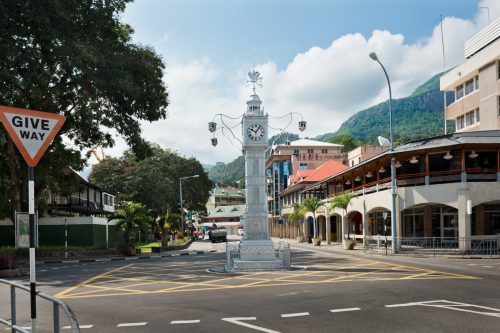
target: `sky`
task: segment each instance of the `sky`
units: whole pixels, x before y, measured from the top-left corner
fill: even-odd
[[[500,16],[500,0],[247,0],[135,0],[120,17],[122,21],[132,26],[135,32],[133,38],[134,43],[151,46],[162,58],[166,66],[164,77],[170,100],[167,119],[152,123],[142,122],[143,135],[146,139],[188,157],[195,157],[202,163],[230,162],[241,154],[241,146],[238,142],[218,134],[219,143],[215,148],[211,144],[208,123],[217,114],[222,113],[232,117],[240,117],[245,111],[246,103],[252,91],[246,84],[248,70],[256,69],[263,78],[263,88],[256,88],[266,112],[275,118],[293,112],[300,113],[308,124],[307,130],[299,134],[297,127],[299,118],[295,117],[288,131],[313,138],[321,134],[335,131],[343,122],[358,111],[388,99],[387,83],[380,66],[367,56],[375,51],[389,73],[394,98],[405,97],[435,74],[444,71],[440,24],[440,15],[443,23],[446,69],[464,62],[463,42],[488,25],[488,12],[492,22]],[[109,156],[119,156],[127,147],[123,140],[117,140],[117,146],[104,152]],[[289,118],[280,120],[270,119],[270,126],[283,129]],[[237,125],[236,121],[229,121],[228,126]],[[236,135],[242,132],[236,127]]]

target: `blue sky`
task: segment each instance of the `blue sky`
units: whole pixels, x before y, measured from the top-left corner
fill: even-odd
[[[134,42],[151,46],[162,56],[167,66],[164,78],[170,94],[169,118],[159,122],[142,124],[144,135],[147,139],[189,157],[194,156],[203,163],[229,162],[241,154],[241,147],[234,141],[220,136],[218,147],[211,147],[207,125],[213,115],[220,112],[233,116],[241,115],[251,91],[245,84],[246,74],[253,67],[262,73],[264,87],[257,90],[267,113],[278,116],[291,112],[300,112],[308,122],[308,130],[301,135],[311,137],[334,131],[349,117],[358,111],[386,100],[388,96],[385,78],[379,66],[367,57],[370,52],[375,51],[388,70],[395,98],[406,97],[419,85],[443,69],[439,15],[443,15],[447,68],[463,62],[463,42],[488,24],[487,10],[479,7],[488,6],[492,21],[500,16],[500,0],[289,0],[256,0],[252,1],[230,0],[193,1],[185,0],[137,0],[128,6],[121,19],[135,28]],[[119,139],[115,148],[105,153],[118,156],[127,146]],[[271,124],[282,128],[283,124]]]

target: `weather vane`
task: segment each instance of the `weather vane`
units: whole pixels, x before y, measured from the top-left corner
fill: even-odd
[[[249,81],[248,79],[247,81],[247,85],[250,84],[252,85],[254,95],[256,94],[255,90],[257,85],[260,87],[262,87],[262,77],[260,76],[260,72],[253,70],[250,72],[248,72]]]

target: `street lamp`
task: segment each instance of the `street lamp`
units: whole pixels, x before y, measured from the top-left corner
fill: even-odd
[[[181,213],[182,229],[183,233],[185,230],[185,226],[183,210],[183,206],[182,191],[182,181],[186,179],[193,178],[198,178],[199,176],[199,174],[195,174],[197,175],[188,176],[179,178],[180,190],[180,205]]]
[[[391,158],[391,195],[392,199],[391,220],[391,226],[392,242],[391,247],[394,254],[397,250],[396,237],[397,236],[396,229],[396,190],[395,167],[395,160],[394,155]],[[373,52],[368,55],[371,59],[379,63],[383,70],[387,80],[389,91],[389,115],[390,137],[391,151],[393,154],[394,146],[393,132],[392,119],[392,94],[390,82],[389,77],[385,68],[381,62],[380,62],[376,53]]]

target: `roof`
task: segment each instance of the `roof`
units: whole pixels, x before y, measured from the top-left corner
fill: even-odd
[[[207,218],[211,218],[232,217],[238,217],[244,214],[246,205],[233,205],[229,206],[220,206],[208,211],[208,215]]]
[[[211,194],[213,195],[228,196],[240,196],[244,197],[245,195],[245,190],[232,187],[217,187],[212,190]]]
[[[459,132],[438,136],[412,141],[394,148],[394,150],[389,150],[381,153],[354,166],[339,172],[338,174],[330,176],[321,181],[327,181],[335,176],[343,174],[362,167],[378,159],[385,157],[389,157],[396,154],[416,152],[424,150],[437,149],[441,148],[445,151],[456,146],[467,144],[500,144],[500,130],[493,130],[489,131]],[[319,185],[316,184],[307,189],[310,189]]]
[[[298,170],[296,174],[290,176],[290,180],[292,184],[280,194],[286,194],[300,190],[305,187],[305,184],[309,184],[314,183],[321,181],[342,171],[349,168],[348,167],[336,161],[331,160],[326,162],[315,169],[305,170]]]
[[[320,147],[324,148],[329,147],[334,148],[343,147],[343,145],[324,142],[322,141],[313,140],[309,139],[298,139],[300,140],[291,141],[289,145],[283,144],[278,145],[273,149],[285,149],[288,147]]]
[[[330,176],[332,176],[346,169],[348,169],[348,167],[336,161],[332,160],[323,164],[317,168],[313,170],[313,171],[305,180],[305,181],[310,182],[317,182],[322,180]]]

